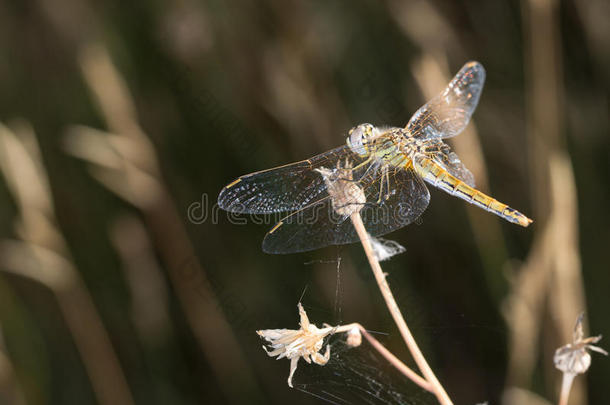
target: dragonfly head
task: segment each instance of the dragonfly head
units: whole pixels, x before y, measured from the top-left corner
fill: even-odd
[[[367,147],[367,143],[369,139],[373,137],[377,131],[376,127],[368,123],[364,123],[352,128],[348,133],[349,135],[346,142],[352,151],[360,156],[366,156],[369,152]]]

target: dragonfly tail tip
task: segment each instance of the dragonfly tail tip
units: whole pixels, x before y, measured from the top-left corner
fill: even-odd
[[[527,217],[523,216],[521,217],[519,217],[518,221],[519,225],[523,226],[524,227],[528,227],[533,221],[533,220]]]

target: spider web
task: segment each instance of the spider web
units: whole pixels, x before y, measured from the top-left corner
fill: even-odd
[[[331,346],[331,355],[327,364],[322,366],[301,361],[293,379],[294,388],[316,398],[321,402],[339,405],[349,404],[354,405],[365,404],[378,405],[395,404],[418,405],[437,404],[436,398],[399,373],[395,368],[374,349],[363,336],[361,346],[353,347],[346,344],[346,333],[331,336],[325,343]],[[342,249],[338,249],[335,260],[315,260],[304,264],[330,264],[335,267],[336,275],[336,285],[334,309],[335,317],[341,324],[341,296],[342,292],[341,277],[342,258],[340,253]]]
[[[376,404],[401,404],[414,405],[433,404],[437,403],[435,397],[406,378],[395,369],[369,345],[365,338],[359,347],[350,347],[345,342],[345,334],[331,337],[331,358],[325,366],[312,365],[301,363],[295,375],[293,384],[295,388],[322,401],[332,404],[341,405]]]

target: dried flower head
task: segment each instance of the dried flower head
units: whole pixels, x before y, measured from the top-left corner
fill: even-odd
[[[263,348],[270,357],[287,358],[291,360],[290,371],[288,379],[288,385],[292,388],[292,378],[297,366],[298,360],[302,357],[308,363],[314,362],[319,365],[325,365],[328,361],[330,357],[330,346],[326,345],[326,350],[324,354],[319,353],[322,348],[324,338],[334,332],[335,328],[329,326],[323,328],[319,328],[309,322],[307,315],[300,302],[298,306],[300,317],[300,329],[296,330],[284,329],[278,329],[260,330],[256,333],[266,340],[270,350],[263,346]]]
[[[593,345],[601,340],[602,335],[584,338],[583,325],[584,312],[577,319],[573,335],[573,342],[565,345],[557,349],[554,356],[554,361],[555,367],[564,373],[574,375],[581,374],[586,372],[590,366],[591,362],[591,357],[587,350],[595,351],[607,355],[609,354],[603,349]]]
[[[336,213],[344,217],[348,217],[355,213],[359,212],[363,207],[366,202],[366,196],[363,190],[357,182],[353,181],[353,172],[350,163],[346,160],[345,164],[342,168],[338,161],[336,169],[321,168],[316,170],[323,178],[328,192],[330,196],[333,209]]]
[[[361,345],[362,341],[362,335],[359,328],[357,326],[353,326],[347,333],[347,338],[346,342],[348,346],[355,347],[357,347]]]

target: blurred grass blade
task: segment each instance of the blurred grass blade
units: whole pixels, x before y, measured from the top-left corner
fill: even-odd
[[[21,123],[15,132],[0,124],[0,167],[17,203],[20,213],[16,231],[24,241],[0,241],[0,268],[37,281],[51,289],[56,296],[59,305],[88,373],[98,401],[103,405],[132,405],[133,401],[129,387],[107,333],[91,297],[70,259],[66,243],[56,223],[48,181],[45,173],[41,156],[33,132],[28,124]]]

